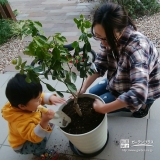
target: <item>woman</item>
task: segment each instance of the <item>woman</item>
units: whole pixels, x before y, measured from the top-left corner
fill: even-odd
[[[81,93],[84,93],[87,89],[99,76],[103,76],[106,72],[107,76],[108,77],[93,87],[89,91],[90,93],[95,94],[101,97],[105,102],[105,104],[98,100],[95,100],[94,105],[94,109],[98,112],[102,113],[106,113],[118,111],[129,111],[133,112],[133,116],[139,118],[143,117],[147,115],[150,107],[153,104],[154,100],[160,97],[160,55],[151,41],[146,37],[137,31],[135,24],[133,22],[122,7],[117,4],[110,3],[106,3],[97,10],[94,15],[92,27],[92,31],[93,37],[101,42],[100,47],[100,51],[97,55],[95,62],[96,71],[93,75],[88,77],[82,87]]]

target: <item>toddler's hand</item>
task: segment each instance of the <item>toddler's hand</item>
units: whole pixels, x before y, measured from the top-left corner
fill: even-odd
[[[55,112],[53,110],[49,109],[48,108],[48,112],[44,113],[42,113],[42,116],[40,124],[42,128],[46,129],[48,126],[49,119],[50,121],[54,116]]]
[[[51,120],[54,116],[55,112],[51,109],[48,109],[48,112],[44,113],[42,113],[42,119],[43,121],[47,121]]]
[[[51,95],[49,99],[50,103],[50,104],[57,105],[58,103],[62,104],[67,102],[66,101],[64,98],[62,98],[52,95],[52,97]]]

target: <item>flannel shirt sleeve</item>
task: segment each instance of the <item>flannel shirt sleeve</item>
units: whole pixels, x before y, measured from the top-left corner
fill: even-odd
[[[132,111],[140,110],[138,109],[146,102],[147,98],[148,90],[149,74],[148,63],[148,58],[145,56],[148,54],[144,54],[144,50],[143,49],[139,49],[129,56],[130,70],[130,80],[131,86],[129,91],[125,92],[118,97],[118,99],[122,101],[127,102],[129,106],[127,107]]]

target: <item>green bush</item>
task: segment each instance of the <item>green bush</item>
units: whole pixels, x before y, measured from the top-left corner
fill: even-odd
[[[9,20],[0,19],[0,45],[8,41],[8,39],[12,37],[12,33],[11,26],[10,27],[11,23]]]
[[[12,37],[15,36],[19,36],[21,34],[20,23],[9,19],[0,19],[0,45],[1,45],[6,42]]]
[[[100,0],[101,3],[110,2],[118,3],[119,4],[125,8],[125,9],[132,18],[136,18],[146,15],[151,15],[160,11],[160,4],[156,1],[158,0]]]
[[[8,3],[8,1],[6,0],[0,0],[0,4],[2,5]]]

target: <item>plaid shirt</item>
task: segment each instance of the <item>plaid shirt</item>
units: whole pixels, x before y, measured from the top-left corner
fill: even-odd
[[[95,61],[96,69],[102,77],[107,70],[107,78],[108,82],[107,89],[118,99],[127,103],[130,110],[135,111],[139,109],[147,100],[154,100],[160,97],[160,55],[155,47],[151,41],[150,41],[143,35],[137,31],[133,30],[131,26],[125,27],[125,29],[121,37],[118,42],[120,45],[119,50],[119,54],[118,61],[115,57],[113,51],[104,47],[101,43],[100,50]]]

